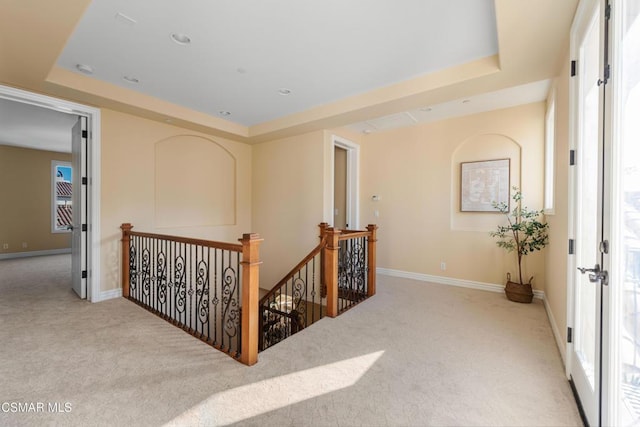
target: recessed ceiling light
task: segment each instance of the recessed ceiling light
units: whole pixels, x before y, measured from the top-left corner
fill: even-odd
[[[119,12],[115,15],[115,19],[118,21],[128,25],[134,25],[138,22],[137,21],[129,16],[128,16],[123,13]]]
[[[93,74],[94,71],[92,67],[88,65],[84,64],[76,64],[76,69],[81,72],[85,74]]]
[[[219,111],[219,114],[222,116],[228,116],[232,114],[228,111]]]
[[[373,132],[369,129],[365,129],[362,131],[364,134],[368,134],[367,135],[372,133]]]
[[[432,111],[432,107],[423,107],[419,109],[421,110],[419,111],[428,112]]]
[[[286,96],[291,94],[293,92],[289,89],[285,88],[281,88],[277,90],[280,95]]]
[[[171,39],[178,44],[182,45],[186,45],[190,43],[191,39],[188,35],[180,33],[175,33],[171,34]]]
[[[139,79],[136,78],[131,76],[123,76],[122,79],[127,82],[133,84],[137,84],[139,83]]]
[[[461,102],[464,104],[466,104],[471,102],[471,101],[470,99],[466,99]]]

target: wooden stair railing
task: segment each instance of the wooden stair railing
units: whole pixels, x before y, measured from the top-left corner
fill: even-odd
[[[259,246],[262,241],[257,234],[244,234],[237,244],[132,231],[133,225],[122,223],[122,280],[123,296],[203,341],[248,365],[254,365],[258,359],[258,342]]]
[[[335,317],[367,298],[375,294],[376,248],[376,225],[369,225],[366,231],[336,230],[324,223],[320,224],[320,243],[261,299],[259,299],[259,246],[262,241],[257,234],[244,234],[237,244],[132,231],[133,225],[122,223],[122,280],[123,296],[214,347],[251,366],[257,362],[259,352],[302,330],[325,316]]]
[[[335,317],[367,298],[375,294],[376,225],[369,225],[366,231],[338,230],[331,228],[325,223],[320,223],[320,243],[265,295],[260,299],[258,319],[259,325],[258,337],[260,351],[272,346],[305,328],[326,316]]]

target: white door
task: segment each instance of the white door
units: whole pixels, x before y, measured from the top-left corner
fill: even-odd
[[[80,116],[72,131],[73,182],[72,203],[72,287],[81,299],[87,299],[87,280],[86,276],[87,268],[87,185],[82,183],[87,175],[87,117]]]
[[[573,267],[569,275],[573,292],[573,334],[569,355],[569,372],[577,392],[588,423],[593,426],[601,424],[601,378],[603,305],[602,300],[605,281],[601,280],[604,258],[600,243],[605,240],[603,235],[604,171],[603,163],[604,143],[603,138],[604,86],[601,81],[601,19],[602,15],[600,1],[582,1],[573,26],[572,52],[575,74],[572,80],[572,96],[574,101],[573,156],[573,228],[572,235],[574,256],[570,263]]]
[[[610,300],[611,324],[608,330],[611,340],[608,368],[609,374],[608,388],[604,419],[606,424],[620,426],[636,426],[640,424],[640,0],[621,0],[613,3],[613,30],[612,87],[613,91],[611,139],[613,143],[612,188],[611,206],[612,212],[612,271],[609,289],[611,294]]]

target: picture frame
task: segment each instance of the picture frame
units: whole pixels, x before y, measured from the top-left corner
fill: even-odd
[[[492,206],[493,202],[501,203],[505,202],[510,210],[510,158],[500,159],[466,162],[461,162],[460,167],[460,212],[499,212]]]

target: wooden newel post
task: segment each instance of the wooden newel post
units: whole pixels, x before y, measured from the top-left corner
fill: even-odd
[[[324,254],[324,276],[326,281],[327,293],[327,317],[336,317],[338,314],[338,266],[339,244],[339,237],[342,231],[329,228],[326,232],[327,244],[323,250]]]
[[[327,223],[325,222],[319,224],[320,233],[319,237],[321,242],[324,237],[329,227]]]
[[[242,243],[242,302],[241,329],[242,333],[241,342],[242,348],[241,350],[240,361],[245,364],[251,366],[258,362],[258,354],[259,312],[258,308],[259,296],[259,266],[261,263],[259,257],[259,245],[263,241],[258,234],[243,234],[243,238],[238,240]]]
[[[122,240],[121,238],[122,246],[122,293],[123,297],[128,298],[130,290],[130,233],[133,226],[129,223],[123,223],[120,227],[122,231]]]
[[[369,224],[367,227],[367,231],[371,233],[367,240],[368,260],[367,259],[368,267],[368,275],[367,279],[368,281],[367,296],[371,296],[375,295],[376,291],[376,251],[377,233],[376,231],[378,227],[374,224]]]
[[[320,298],[325,298],[327,294],[327,289],[325,277],[325,252],[323,249],[320,253],[320,267],[321,265],[320,274],[320,287],[321,285],[320,294]],[[324,239],[328,229],[328,225],[325,221],[319,224],[320,233],[319,237],[321,244]]]

